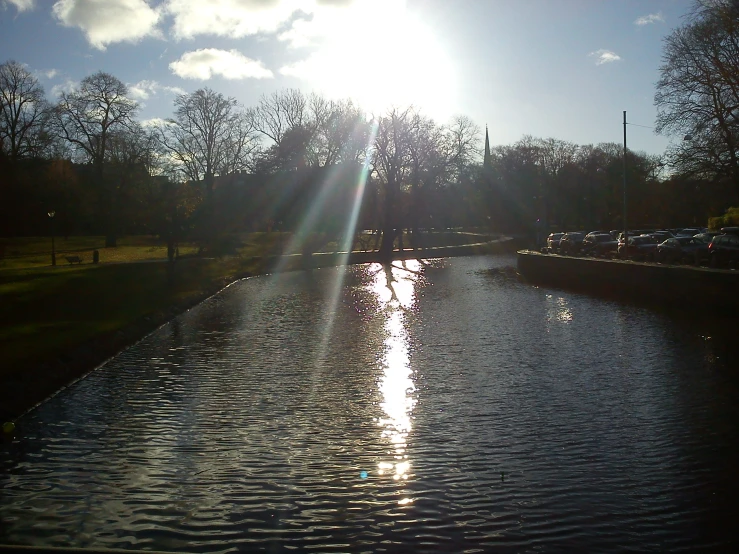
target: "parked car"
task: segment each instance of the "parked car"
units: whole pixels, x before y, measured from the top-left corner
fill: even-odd
[[[709,245],[715,236],[720,233],[715,232],[703,232],[693,236],[694,241],[697,243],[694,252],[694,261],[696,265],[700,265],[709,263]]]
[[[617,252],[618,242],[607,232],[604,233],[591,233],[586,236],[583,241],[582,246],[583,253],[589,255],[602,256]]]
[[[628,238],[628,252],[626,249],[623,241],[619,242],[618,253],[622,259],[647,260],[654,259],[657,246],[657,240],[653,235],[648,234]]]
[[[648,234],[652,231],[638,229],[636,230],[628,230],[628,237],[633,237],[640,236],[646,234]],[[623,242],[624,232],[619,230],[617,237],[619,243]]]
[[[577,255],[581,253],[582,249],[582,242],[585,237],[585,234],[581,232],[571,232],[569,233],[565,233],[561,239],[559,247],[561,254],[570,255]]]
[[[559,252],[560,242],[562,237],[565,233],[551,233],[547,238],[547,247],[550,252]]]
[[[709,252],[709,265],[714,268],[731,267],[736,267],[739,263],[739,235],[732,232],[727,232],[714,237],[708,248]]]
[[[697,234],[701,233],[702,229],[698,228],[684,228],[676,232],[675,235],[678,236],[689,236],[691,237]]]
[[[586,234],[586,237],[593,235],[604,234],[608,234],[611,232],[607,230],[594,230],[596,231],[591,231]]]
[[[695,251],[705,245],[691,236],[677,236],[679,237],[670,238],[658,244],[655,256],[656,261],[664,263],[675,263],[692,262],[695,258]]]
[[[657,238],[659,242],[662,242],[670,238],[672,238],[675,236],[670,231],[664,230],[659,230],[657,231],[653,231],[649,233]]]

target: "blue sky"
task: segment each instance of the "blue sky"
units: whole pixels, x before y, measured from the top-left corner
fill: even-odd
[[[654,126],[653,95],[662,53],[662,38],[680,24],[693,3],[689,0],[57,0],[0,0],[0,62],[10,59],[25,63],[38,77],[52,101],[59,92],[97,70],[108,71],[129,85],[132,95],[141,103],[140,120],[171,117],[174,95],[208,86],[251,107],[261,96],[290,86],[332,97],[353,97],[370,111],[379,112],[392,104],[402,106],[411,103],[441,122],[457,114],[467,115],[482,127],[489,125],[492,144],[510,144],[525,135],[566,139],[580,144],[622,141],[622,111],[627,109],[629,123]],[[657,154],[662,153],[670,139],[655,135],[651,128],[628,127],[628,147]]]

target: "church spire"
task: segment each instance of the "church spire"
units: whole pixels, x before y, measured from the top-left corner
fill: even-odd
[[[487,168],[491,168],[491,161],[490,147],[488,130],[488,126],[486,125],[485,143],[485,147],[483,167]]]

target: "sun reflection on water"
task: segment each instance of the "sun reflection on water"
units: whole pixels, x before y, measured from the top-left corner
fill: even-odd
[[[573,319],[573,311],[569,308],[567,300],[563,297],[554,298],[552,294],[547,294],[546,298],[547,302],[547,310],[546,317],[548,322],[554,321],[564,323],[570,323]]]
[[[380,312],[385,318],[384,325],[386,336],[380,362],[383,372],[378,384],[382,398],[381,405],[384,415],[378,419],[378,424],[382,429],[381,435],[387,440],[391,448],[388,459],[378,462],[378,474],[391,477],[395,481],[403,482],[411,476],[411,464],[407,452],[408,438],[412,428],[412,413],[416,402],[413,375],[410,365],[410,347],[406,323],[407,311],[412,308],[415,301],[415,289],[420,276],[421,263],[414,260],[404,262],[403,267],[374,265],[371,269],[375,277],[370,289],[375,293],[380,304]],[[404,497],[397,503],[404,505],[411,503],[413,499]]]

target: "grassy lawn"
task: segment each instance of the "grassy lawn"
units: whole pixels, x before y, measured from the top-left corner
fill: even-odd
[[[90,236],[88,237],[56,237],[55,242],[57,265],[69,265],[64,256],[69,255],[79,256],[86,263],[92,263],[93,250],[98,249],[101,263],[118,263],[148,260],[166,260],[168,250],[161,240],[151,236],[131,237],[120,238],[118,247],[104,248],[104,236]],[[23,237],[12,239],[0,239],[0,251],[4,251],[4,256],[0,261],[0,270],[7,269],[38,268],[51,265],[51,237]],[[194,244],[186,243],[179,246],[180,256],[196,253],[198,249]]]
[[[213,259],[194,258],[177,262],[174,278],[169,279],[167,263],[144,263],[47,267],[42,269],[0,270],[0,297],[3,307],[0,317],[0,356],[4,363],[0,367],[0,380],[8,372],[61,355],[64,351],[75,347],[96,336],[120,329],[144,316],[164,310],[179,302],[197,297],[244,272],[258,272],[261,268],[255,263],[243,258]]]
[[[266,270],[253,257],[278,253],[279,239],[276,233],[255,233],[237,239],[232,254],[220,257],[184,257],[176,262],[173,280],[167,263],[131,263],[138,262],[166,261],[166,248],[153,237],[127,237],[120,240],[120,247],[102,249],[103,237],[72,237],[60,240],[60,251],[83,256],[83,265],[71,265],[58,256],[56,268],[51,266],[47,238],[5,239],[5,258],[0,269],[0,299],[3,308],[0,313],[0,380],[7,372],[56,356],[98,335],[117,330],[144,316],[164,310],[180,302],[197,297],[241,274]],[[179,246],[180,255],[194,254],[198,250],[194,244]],[[92,249],[98,246],[101,264],[92,265]]]

